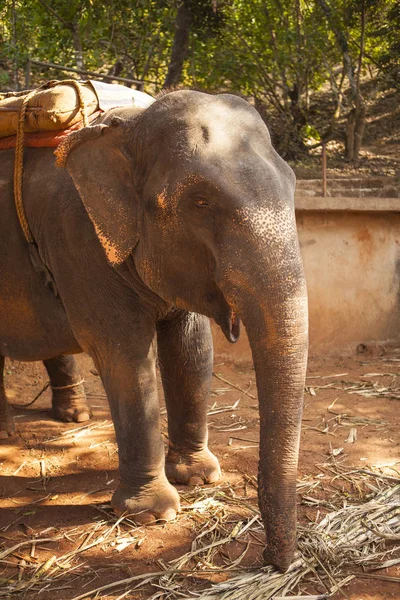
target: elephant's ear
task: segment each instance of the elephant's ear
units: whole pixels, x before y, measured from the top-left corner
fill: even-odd
[[[56,165],[67,168],[81,197],[88,214],[94,225],[97,236],[106,253],[108,261],[114,266],[121,264],[128,256],[138,241],[138,216],[139,206],[133,178],[133,166],[125,150],[123,126],[115,121],[110,127],[103,125],[89,126],[71,134],[60,144],[55,152],[57,158]]]

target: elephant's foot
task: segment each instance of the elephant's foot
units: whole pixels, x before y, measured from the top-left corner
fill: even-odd
[[[221,471],[218,460],[210,451],[207,447],[200,451],[178,451],[170,446],[167,457],[165,469],[168,479],[172,482],[188,485],[201,485],[207,483],[213,483],[217,481],[221,478]]]
[[[83,384],[78,384],[80,385],[70,388],[64,389],[52,387],[52,410],[54,418],[61,421],[68,422],[74,421],[79,423],[87,421],[91,418],[92,414],[91,408],[87,402]]]
[[[120,483],[113,496],[111,502],[112,507],[117,515],[125,513],[132,515],[136,523],[141,524],[148,524],[157,521],[170,521],[176,518],[177,513],[180,511],[180,501],[178,493],[174,487],[170,485],[165,476],[161,476],[142,486],[136,488]]]
[[[10,413],[8,412],[4,415],[0,415],[0,440],[3,439],[7,439],[13,435],[15,431],[14,420]]]
[[[3,386],[0,386],[0,439],[6,439],[14,434],[15,430],[14,421],[11,410],[8,403]]]

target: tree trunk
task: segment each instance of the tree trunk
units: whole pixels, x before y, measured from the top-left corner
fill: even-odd
[[[15,91],[20,91],[19,78],[17,48],[17,13],[15,0],[13,0],[12,5],[12,33],[13,55],[13,66],[12,71],[13,83],[13,87]]]
[[[122,72],[123,68],[123,65],[121,61],[117,60],[113,66],[108,70],[107,75],[108,76],[114,76],[118,77]],[[104,77],[106,78],[102,78],[102,81],[107,82],[109,82],[109,77]],[[133,79],[136,77],[132,77]]]
[[[356,119],[354,135],[354,159],[358,159],[360,150],[362,145],[362,141],[365,127],[366,119],[366,114],[365,105],[362,105],[356,112]]]
[[[84,56],[83,51],[79,30],[79,23],[72,23],[70,27],[72,34],[73,42],[75,53],[75,59],[76,65],[78,69],[85,70]]]
[[[348,116],[346,127],[345,152],[345,159],[352,161],[354,158],[354,135],[356,124],[356,111],[353,107],[350,112]]]
[[[345,33],[340,29],[332,15],[332,10],[325,0],[317,0],[318,4],[325,15],[343,55],[344,72],[346,73],[349,83],[352,96],[353,106],[348,116],[348,120],[346,128],[346,142],[345,155],[348,160],[357,159],[360,151],[365,124],[365,103],[360,91],[360,75],[361,71],[364,46],[365,24],[365,0],[362,1],[361,26],[361,44],[359,61],[358,66],[357,78],[354,77],[354,69]],[[354,137],[357,136],[357,141]]]
[[[76,17],[74,22],[67,21],[62,17],[44,0],[39,0],[39,3],[51,14],[66,28],[70,30],[72,35],[73,45],[75,53],[75,62],[78,69],[85,70],[84,55],[80,36],[79,27],[79,17]]]
[[[334,124],[339,118],[341,113],[342,108],[343,96],[343,87],[345,76],[345,72],[343,67],[339,85],[336,90],[337,94],[337,102],[335,111],[332,120]]]
[[[178,9],[175,24],[175,32],[171,55],[171,58],[166,78],[163,87],[166,88],[177,85],[181,79],[184,62],[188,55],[189,41],[189,37],[192,20],[192,16],[189,4],[189,0],[183,0]]]
[[[362,0],[361,11],[361,29],[360,50],[358,64],[356,88],[357,88],[356,111],[356,119],[354,135],[354,159],[358,159],[360,150],[361,148],[366,119],[366,110],[364,102],[360,92],[360,81],[363,59],[364,54],[365,38],[366,14],[365,0]]]

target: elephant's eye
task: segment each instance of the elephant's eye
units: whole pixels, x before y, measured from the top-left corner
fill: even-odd
[[[196,206],[201,207],[201,208],[209,206],[209,205],[206,199],[202,198],[197,198],[195,202],[196,202]]]

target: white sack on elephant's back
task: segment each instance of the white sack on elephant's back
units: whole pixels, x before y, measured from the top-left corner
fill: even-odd
[[[101,110],[106,111],[112,108],[124,106],[137,106],[141,108],[148,108],[155,100],[150,95],[140,91],[131,89],[125,86],[106,83],[98,81],[89,81],[95,90],[98,100],[98,105]]]
[[[60,130],[67,129],[82,120],[82,115],[79,98],[74,85],[61,82],[49,82],[49,85],[57,84],[47,89],[39,89],[29,100],[25,116],[24,132],[30,132]],[[115,107],[124,106],[134,106],[147,107],[155,100],[147,94],[116,84],[109,84],[90,80],[82,82],[78,82],[84,104],[86,116],[89,116],[99,110],[105,111]],[[15,135],[17,130],[19,116],[24,98],[29,91],[16,93],[0,94],[0,138]]]

